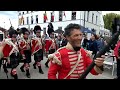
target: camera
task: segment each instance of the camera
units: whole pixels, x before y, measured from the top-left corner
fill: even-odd
[[[4,33],[1,31],[0,32],[0,45],[3,40],[4,38]]]

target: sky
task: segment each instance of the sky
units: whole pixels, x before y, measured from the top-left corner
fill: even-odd
[[[9,29],[11,25],[12,24],[12,25],[15,29],[18,28],[18,15],[17,11],[0,11],[0,27],[2,27],[6,29]],[[120,11],[102,11],[103,16],[104,15],[108,13],[115,13],[120,14]],[[10,23],[11,20],[11,24]],[[10,19],[10,20],[9,21],[9,19]]]
[[[9,29],[11,25],[12,23],[12,26],[16,29],[18,26],[18,15],[17,11],[0,11],[0,27],[2,27],[6,29]],[[11,24],[10,23],[11,20]]]

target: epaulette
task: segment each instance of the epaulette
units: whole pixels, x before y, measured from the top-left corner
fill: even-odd
[[[56,53],[57,52],[60,50],[64,49],[65,48],[67,47],[65,46],[62,47],[58,49],[57,49]]]
[[[48,55],[48,59],[53,61],[51,62],[54,63],[55,63],[59,65],[62,65],[62,62],[57,58],[61,58],[61,56],[59,52],[59,51],[67,47],[65,46],[60,48],[55,52],[56,53],[50,54]],[[59,56],[58,57],[54,54],[58,54]]]

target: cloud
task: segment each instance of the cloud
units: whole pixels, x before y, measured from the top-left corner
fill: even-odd
[[[11,21],[12,25],[15,29],[18,27],[18,15],[17,11],[0,11],[0,26],[6,29],[9,29],[10,25],[11,26],[10,22]],[[8,20],[10,19],[10,21]]]

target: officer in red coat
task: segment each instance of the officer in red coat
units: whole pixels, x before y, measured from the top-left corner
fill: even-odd
[[[69,24],[65,29],[65,36],[68,41],[67,45],[63,47],[62,47],[59,49],[54,53],[49,55],[48,58],[48,59],[52,61],[51,62],[48,72],[48,79],[78,79],[85,70],[91,63],[92,61],[88,53],[89,52],[80,47],[81,43],[81,42],[83,35],[83,34],[80,30],[80,26],[77,24]],[[91,71],[92,74],[96,75],[101,74],[103,70],[102,70],[104,58],[98,58],[95,60],[95,64],[96,64],[92,70]]]
[[[41,65],[41,61],[43,58],[43,48],[42,50],[43,46],[42,44],[43,44],[41,36],[41,27],[37,25],[37,26],[34,27],[34,32],[36,36],[35,37],[31,39],[31,46],[32,50],[31,48],[32,52],[32,56],[33,54],[34,56],[35,63],[33,64],[34,68],[35,70],[36,68],[36,64],[38,66],[39,70],[40,73],[43,74],[45,73],[42,71]]]
[[[8,60],[4,63],[3,67],[5,72],[8,72],[6,66],[7,68],[6,64],[10,66],[11,70],[11,75],[14,79],[18,79],[18,77],[16,69],[19,64],[19,52],[17,38],[16,40],[17,35],[18,35],[16,30],[10,30],[9,33],[9,37],[11,38],[6,39],[3,41],[5,44],[5,45],[2,51],[3,53],[3,60]]]
[[[30,78],[30,74],[29,70],[30,64],[29,64],[31,61],[31,40],[29,39],[30,31],[29,33],[28,29],[24,28],[21,28],[22,34],[23,35],[19,41],[19,46],[20,50],[23,60],[24,63],[20,68],[22,72],[25,72],[24,69],[25,67],[26,71],[26,76],[29,78]]]

